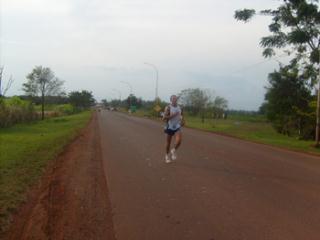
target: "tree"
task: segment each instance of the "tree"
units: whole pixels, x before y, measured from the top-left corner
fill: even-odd
[[[70,93],[69,94],[69,102],[74,106],[77,108],[81,109],[85,109],[90,107],[94,105],[95,104],[95,100],[93,96],[92,92],[87,91],[85,90],[80,91],[74,91]]]
[[[286,67],[280,66],[280,70],[274,73],[269,76],[269,81],[272,87],[269,90],[266,96],[266,101],[264,109],[270,112],[277,112],[272,121],[287,121],[287,125],[290,125],[292,115],[285,116],[288,112],[278,112],[279,106],[268,101],[275,98],[267,96],[274,92],[282,91],[283,78],[293,80],[292,87],[298,87],[294,91],[288,92],[287,99],[293,99],[296,97],[301,97],[305,95],[305,90],[313,88],[317,82],[317,76],[320,69],[320,14],[318,0],[283,0],[278,9],[268,9],[258,12],[262,15],[271,16],[272,18],[269,28],[271,35],[261,38],[260,45],[264,48],[263,53],[263,57],[271,57],[275,55],[275,49],[282,49],[287,54],[293,57],[291,61]],[[255,15],[257,14],[256,10],[248,9],[235,11],[235,19],[247,22]],[[286,106],[290,109],[296,108],[296,112],[304,112],[304,109],[290,104]],[[299,102],[304,102],[304,99],[298,99]],[[318,102],[319,114],[320,112],[320,103]],[[320,115],[318,114],[319,124],[320,122]],[[303,91],[298,94],[297,91]],[[294,74],[294,76],[289,75]]]
[[[102,99],[101,101],[103,106],[106,107],[108,107],[108,101],[106,99]]]
[[[268,106],[268,103],[267,102],[263,102],[261,106],[260,105],[258,113],[262,115],[266,115]]]
[[[267,92],[265,96],[267,103],[264,107],[268,118],[271,121],[278,132],[288,135],[292,135],[297,128],[297,133],[301,136],[305,127],[306,127],[309,120],[307,120],[305,113],[310,112],[309,104],[312,99],[311,89],[304,84],[304,79],[299,75],[297,66],[288,65],[290,66],[281,67],[279,71],[275,71],[269,74],[269,80],[270,86],[267,87]]]
[[[218,96],[214,97],[213,92],[207,89],[194,88],[196,89],[188,89],[182,90],[179,96],[179,102],[184,106],[185,110],[191,113],[191,115],[200,115],[203,123],[205,118],[207,112],[208,113],[215,118],[223,117],[222,115],[228,106],[228,101],[222,97]]]
[[[213,118],[219,118],[223,117],[223,115],[225,111],[228,107],[228,101],[222,97],[218,96],[214,99],[212,106]]]
[[[109,105],[113,107],[122,107],[124,105],[123,101],[122,101],[118,99],[114,99],[112,100],[111,100]]]
[[[42,121],[44,118],[44,110],[45,100],[47,96],[53,96],[58,95],[62,93],[62,89],[63,81],[62,81],[56,77],[55,76],[51,69],[47,67],[37,66],[32,70],[32,72],[31,73],[27,75],[27,83],[23,83],[23,89],[27,95],[32,96],[36,96],[40,95],[41,97],[42,113]]]
[[[0,67],[0,98],[5,96],[7,92],[10,88],[13,82],[13,79],[11,75],[9,79],[10,80],[8,80],[6,85],[4,88],[3,82],[4,84],[3,79],[3,75],[4,67]]]
[[[275,49],[285,49],[287,54],[294,54],[294,62],[300,62],[303,67],[302,72],[307,75],[305,79],[309,79],[311,80],[310,84],[315,84],[317,72],[314,70],[315,64],[319,64],[319,60],[320,54],[319,50],[320,44],[320,13],[318,4],[319,0],[283,0],[281,5],[275,10],[268,9],[260,11],[260,14],[270,16],[273,18],[269,28],[271,35],[262,38],[260,42],[261,46],[264,48],[263,55],[266,57],[270,57],[275,55]],[[249,21],[256,13],[256,11],[252,9],[245,9],[235,11],[235,18],[245,22]]]
[[[181,104],[185,106],[186,110],[190,111],[192,115],[197,115],[201,112],[202,119],[204,122],[204,110],[213,102],[212,95],[209,90],[205,90],[198,88],[194,88],[196,89],[188,89],[182,90],[180,94],[179,95],[179,100]]]
[[[136,111],[136,109],[141,108],[142,104],[142,100],[141,98],[137,98],[134,94],[130,94],[125,101],[126,107],[132,111]]]
[[[46,104],[57,104],[57,105],[61,104],[65,104],[69,103],[69,100],[67,95],[63,92],[64,93],[59,94],[59,96],[47,96],[46,99]],[[26,95],[20,95],[19,97],[24,100],[32,100],[33,103],[37,105],[40,105],[41,103],[41,97],[39,96],[35,96],[31,97]]]
[[[204,121],[206,112],[209,108],[213,110],[215,105],[217,103],[222,104],[222,102],[218,102],[224,98],[216,97],[217,101],[216,103],[212,91],[205,89],[196,88],[194,89],[188,89],[182,90],[180,94],[179,93],[180,103],[184,106],[186,111],[189,111],[193,116],[201,114],[200,115],[203,123]]]

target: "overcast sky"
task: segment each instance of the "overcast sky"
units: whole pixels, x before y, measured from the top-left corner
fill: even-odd
[[[121,92],[122,98],[128,96],[130,89],[126,82],[132,85],[134,94],[145,99],[155,99],[155,71],[143,62],[155,63],[159,70],[159,96],[166,101],[171,94],[178,93],[183,89],[200,87],[213,90],[216,94],[229,100],[229,108],[234,109],[257,110],[263,100],[268,73],[273,71],[279,64],[273,60],[264,62],[259,44],[260,38],[268,34],[268,24],[271,20],[266,17],[257,17],[250,23],[237,22],[233,17],[235,10],[246,7],[260,9],[278,7],[278,0],[141,0],[0,0],[1,6],[0,50],[1,64],[5,66],[5,74],[7,78],[12,74],[15,81],[8,95],[23,94],[21,88],[27,74],[37,65],[49,66],[58,77],[65,81],[64,87],[67,92],[84,89],[92,91],[97,100],[119,98],[117,91]]]

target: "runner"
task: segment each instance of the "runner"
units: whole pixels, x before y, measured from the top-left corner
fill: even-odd
[[[170,164],[171,160],[176,160],[177,156],[176,155],[176,151],[179,147],[181,144],[182,137],[181,128],[184,124],[183,114],[182,109],[178,106],[177,102],[178,98],[175,94],[170,97],[171,104],[166,107],[164,112],[163,119],[164,121],[168,121],[167,122],[164,132],[167,134],[166,141],[166,149],[165,162]],[[173,147],[170,152],[171,141],[173,136],[175,136],[175,140],[174,147]]]

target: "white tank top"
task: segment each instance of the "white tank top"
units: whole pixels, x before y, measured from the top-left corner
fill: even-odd
[[[174,114],[175,113],[179,112],[180,113],[175,116],[176,117],[171,118],[168,122],[168,128],[172,130],[176,130],[181,127],[181,108],[178,106],[169,105],[170,109],[170,115]]]

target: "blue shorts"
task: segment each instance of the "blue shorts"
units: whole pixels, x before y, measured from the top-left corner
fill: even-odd
[[[166,127],[164,130],[164,132],[170,136],[172,136],[181,129],[179,128],[175,130],[170,129]]]

